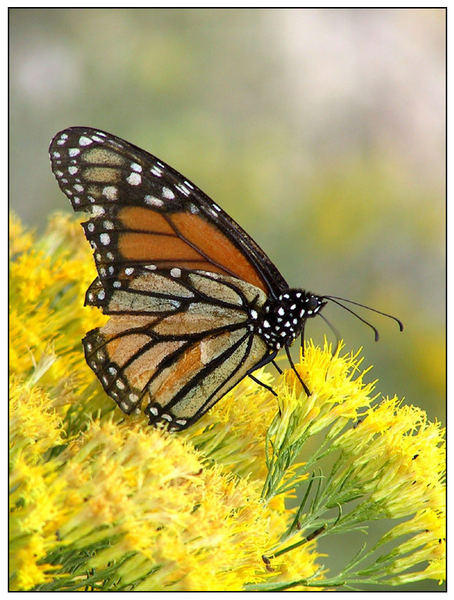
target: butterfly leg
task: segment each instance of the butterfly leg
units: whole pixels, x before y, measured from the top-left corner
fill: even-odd
[[[250,373],[248,373],[248,376],[256,383],[260,385],[269,391],[275,396],[277,397],[277,393],[273,390],[273,388],[262,382],[253,375]]]
[[[312,395],[307,386],[296,369],[295,365],[292,359],[290,354],[289,347],[285,346],[286,353],[290,364],[298,379],[302,385],[304,389],[307,396],[308,396]]]
[[[282,370],[274,360],[272,362],[274,367],[275,367],[279,374],[282,374],[283,372]]]
[[[301,334],[301,344],[302,356],[304,357],[305,352],[304,341],[304,332],[306,321],[304,320],[302,325]]]
[[[266,356],[258,363],[246,373],[253,381],[259,384],[265,388],[269,391],[275,396],[277,397],[277,393],[273,389],[272,387],[265,384],[252,375],[252,372],[263,366],[264,366],[270,362],[274,364],[274,359],[277,354],[277,350],[271,354]]]

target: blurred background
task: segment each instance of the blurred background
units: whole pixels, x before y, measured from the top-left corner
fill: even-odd
[[[49,141],[58,130],[74,125],[88,125],[112,132],[164,159],[203,189],[257,240],[292,286],[353,299],[399,316],[407,326],[403,334],[392,321],[370,313],[361,313],[380,328],[381,342],[374,343],[371,330],[333,304],[324,313],[341,333],[348,350],[364,347],[365,365],[374,364],[370,378],[379,378],[377,390],[428,410],[429,419],[445,419],[445,10],[435,9],[10,9],[10,206],[27,225],[42,231],[52,210],[70,210],[69,201],[61,194],[51,172],[47,152]],[[335,340],[320,318],[309,324],[307,334],[321,343],[325,332]]]

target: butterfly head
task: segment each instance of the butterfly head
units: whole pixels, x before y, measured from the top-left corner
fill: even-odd
[[[269,299],[263,307],[262,315],[258,322],[258,332],[270,347],[277,350],[285,346],[289,346],[293,341],[301,332],[306,319],[316,316],[327,303],[323,298],[310,293],[301,289],[289,289],[284,292],[276,299]]]

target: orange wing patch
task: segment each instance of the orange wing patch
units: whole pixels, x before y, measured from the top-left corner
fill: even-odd
[[[138,261],[145,261],[156,262],[162,260],[171,260],[174,266],[178,266],[178,260],[196,260],[200,258],[200,254],[183,241],[175,237],[171,236],[157,234],[137,233],[125,233],[119,235],[119,250],[123,258],[131,262]]]
[[[134,206],[122,208],[118,213],[118,217],[122,225],[125,227],[133,230],[138,229],[151,232],[175,235],[174,231],[163,215],[155,211],[145,208]]]
[[[167,218],[157,211],[146,208],[133,206],[122,208],[117,216],[123,228],[133,230],[126,233],[119,233],[118,249],[123,259],[131,262],[138,261],[148,261],[158,263],[160,267],[172,267],[181,265],[183,267],[233,275],[254,285],[267,293],[267,287],[257,271],[241,251],[215,226],[199,215],[184,212],[170,213]]]
[[[185,213],[178,213],[171,215],[170,219],[176,226],[181,234],[201,251],[205,255],[219,265],[228,265],[228,272],[232,272],[238,277],[260,288],[267,293],[267,287],[255,269],[241,251],[215,226],[197,215]]]

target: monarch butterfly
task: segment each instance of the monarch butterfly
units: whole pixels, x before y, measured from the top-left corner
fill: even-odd
[[[126,414],[145,412],[151,424],[164,423],[172,430],[182,430],[194,423],[246,375],[254,378],[253,371],[274,360],[279,350],[284,349],[306,393],[311,394],[291,361],[289,347],[299,335],[303,341],[305,321],[319,314],[329,300],[337,303],[373,328],[377,339],[379,334],[373,326],[338,301],[354,302],[335,296],[319,296],[300,289],[291,289],[272,262],[248,234],[200,189],[167,164],[141,149],[111,134],[87,127],[72,127],[58,133],[52,140],[49,150],[53,172],[61,189],[70,200],[74,211],[90,211],[90,219],[82,224],[85,234],[93,249],[98,276],[86,291],[85,304],[99,307],[111,317],[104,326],[89,331],[83,340],[86,361],[102,383],[104,389]]]

